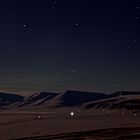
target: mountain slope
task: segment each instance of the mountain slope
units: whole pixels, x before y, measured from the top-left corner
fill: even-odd
[[[39,92],[41,93],[36,93],[32,95],[27,98],[17,106],[21,107],[25,106],[23,107],[28,106],[38,106],[44,104],[49,100],[53,99],[54,97],[58,95],[58,93],[44,92]]]
[[[83,104],[88,102],[97,100],[101,99],[105,99],[108,98],[108,95],[107,95],[103,93],[97,93],[78,91],[74,91],[70,90],[72,91],[68,91],[62,94],[59,99],[59,104],[62,106],[75,106]]]
[[[2,106],[9,105],[16,102],[21,102],[24,98],[24,97],[19,95],[7,93],[0,93],[0,106]]]
[[[67,107],[78,106],[88,102],[101,99],[105,99],[109,96],[103,93],[100,93],[77,91],[70,90],[63,93],[57,94],[59,93],[55,93],[45,92],[37,93],[29,97],[19,104],[18,107],[28,107],[28,106],[45,108],[50,107]]]
[[[110,98],[107,99],[94,102],[95,101],[86,104],[85,106],[87,106],[84,108],[89,109],[93,108],[97,109],[101,109],[105,108],[112,109],[119,109],[123,108],[128,109],[140,109],[140,92],[121,92],[121,95],[120,92],[117,92],[112,94],[111,93]]]

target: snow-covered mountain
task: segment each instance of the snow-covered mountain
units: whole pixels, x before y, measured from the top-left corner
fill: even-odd
[[[119,109],[123,108],[128,109],[140,109],[140,92],[135,92],[119,91],[121,92],[116,92],[110,95],[111,96],[107,99],[97,101],[93,102],[95,101],[86,104],[85,107],[85,109],[92,109],[90,108],[99,109],[107,108],[110,109]]]
[[[43,92],[39,92],[34,94],[30,96],[25,98],[22,96],[14,94],[4,93],[0,93],[0,106],[2,107],[6,107],[6,108],[10,107],[10,109],[15,108],[22,109],[22,108],[26,109],[39,108],[45,108],[43,109],[52,108],[71,107],[82,107],[82,109],[84,105],[84,109],[92,109],[90,108],[99,109],[107,108],[110,109],[117,109],[121,108],[132,109],[140,109],[140,92],[136,92],[118,91],[117,92],[110,94],[101,93],[91,92],[87,92],[70,90],[62,93]]]
[[[60,95],[58,93],[44,92],[38,92],[40,93],[36,93],[26,98],[24,99],[26,100],[24,100],[18,104],[18,107],[22,107],[25,106],[23,107],[30,106],[38,106],[46,103],[50,100],[54,98],[55,96]]]

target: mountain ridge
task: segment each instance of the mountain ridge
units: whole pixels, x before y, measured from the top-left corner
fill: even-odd
[[[140,103],[137,99],[139,97],[140,93],[139,91],[117,91],[113,93],[109,94],[105,93],[93,92],[84,91],[74,90],[67,90],[67,91],[59,93],[51,92],[38,92],[31,95],[27,97],[22,96],[14,94],[6,93],[0,93],[0,107],[7,107],[10,105],[14,104],[13,108],[14,107],[19,108],[24,108],[35,107],[33,108],[39,107],[46,108],[44,109],[51,107],[53,108],[58,107],[78,107],[84,105],[86,105],[85,109],[96,108],[102,108],[107,107],[111,108],[120,107],[125,107],[126,105],[126,103],[131,104],[135,102],[138,104]],[[133,98],[133,102],[132,100]]]

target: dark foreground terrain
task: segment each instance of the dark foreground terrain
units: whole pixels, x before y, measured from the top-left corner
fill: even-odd
[[[39,136],[33,137],[29,137],[14,139],[12,140],[58,140],[62,139],[67,140],[139,140],[140,138],[140,127],[134,127],[130,128],[114,128],[97,130],[89,131],[80,132],[68,133],[53,135]]]
[[[64,140],[91,140],[140,140],[140,117],[139,113],[135,114],[129,111],[122,115],[122,110],[96,110],[80,111],[77,109],[63,109],[61,110],[45,111],[39,112],[31,111],[11,111],[13,112],[5,111],[1,111],[0,116],[0,140]],[[70,113],[72,111],[74,112],[74,116],[71,116]]]

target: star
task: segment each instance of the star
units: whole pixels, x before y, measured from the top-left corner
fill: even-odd
[[[68,76],[67,75],[66,80],[70,80],[70,77]]]
[[[134,42],[135,43],[138,41],[135,39]]]
[[[56,0],[55,2],[54,0],[53,4],[52,9],[54,9],[58,7],[59,6]]]
[[[28,26],[25,24],[22,25],[23,29],[24,28]]]
[[[58,1],[54,1],[55,5],[57,2]]]
[[[134,46],[137,41],[135,38],[131,44],[130,42],[130,46],[129,44],[128,49],[133,48],[134,48]]]
[[[73,69],[72,72],[73,73],[75,73],[77,71]]]
[[[79,26],[79,22],[76,22],[75,25],[77,28]]]
[[[58,87],[59,85],[60,87],[63,86],[63,83],[58,83]]]
[[[9,14],[11,14],[11,11],[9,10],[6,12]]]

